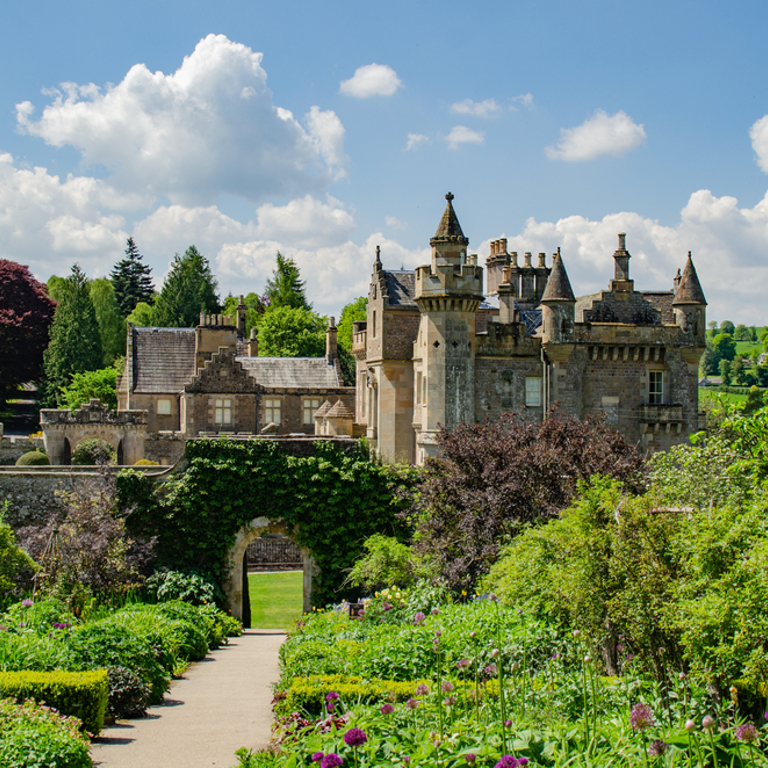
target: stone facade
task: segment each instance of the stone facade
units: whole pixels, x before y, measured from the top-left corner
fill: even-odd
[[[521,411],[531,419],[542,420],[556,402],[561,413],[579,418],[599,414],[645,452],[669,448],[699,429],[697,364],[705,347],[706,303],[690,254],[681,275],[679,269],[671,291],[637,292],[629,275],[630,256],[622,233],[614,257],[615,271],[607,290],[577,298],[573,294],[559,249],[547,267],[545,254],[540,253],[535,267],[530,253],[525,253],[521,267],[516,253],[507,253],[507,240],[493,240],[487,261],[489,297],[483,295],[482,272],[475,255],[467,253],[468,240],[461,230],[449,192],[446,209],[433,239],[431,263],[412,271],[385,271],[378,247],[369,292],[367,321],[355,324],[353,350],[358,363],[355,414],[357,424],[386,459],[420,463],[436,453],[436,433],[440,428],[497,417],[507,410]]]

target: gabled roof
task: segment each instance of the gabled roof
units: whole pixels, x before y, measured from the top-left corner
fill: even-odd
[[[684,304],[707,305],[691,256],[690,250],[688,256],[683,272],[681,280],[675,293],[673,304],[675,306]]]
[[[387,304],[390,306],[402,306],[417,307],[414,299],[415,293],[415,272],[410,270],[383,271],[387,292]]]
[[[329,419],[340,418],[352,419],[353,415],[349,408],[340,400],[337,401],[324,417]]]
[[[335,365],[324,358],[239,357],[237,360],[251,377],[261,386],[273,388],[336,388],[344,385],[339,379]]]
[[[134,327],[132,331],[133,337],[133,391],[138,394],[159,394],[180,392],[186,383],[195,375],[195,330],[191,328],[166,328]]]
[[[470,242],[464,235],[454,210],[451,202],[454,198],[453,193],[449,192],[446,195],[447,204],[434,237],[430,241],[431,245],[441,242],[458,242],[466,245]]]

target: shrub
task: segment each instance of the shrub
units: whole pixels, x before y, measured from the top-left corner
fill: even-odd
[[[134,466],[159,466],[159,463],[155,461],[144,458],[137,461]]]
[[[46,454],[38,450],[34,450],[25,453],[16,460],[16,466],[37,466],[50,465],[50,462]]]
[[[0,505],[0,607],[6,605],[26,587],[31,584],[31,579],[37,567],[28,554],[18,547],[14,533],[10,526],[3,522],[3,516],[8,502]]]
[[[114,464],[116,460],[116,455],[114,450],[108,442],[99,438],[86,438],[76,445],[71,455],[71,465],[87,465]]]
[[[149,686],[135,673],[126,667],[117,666],[108,668],[109,700],[108,712],[112,718],[139,717],[143,715],[149,702],[150,694]]]
[[[24,671],[0,673],[0,697],[14,698],[19,704],[28,698],[55,708],[63,715],[77,717],[87,732],[96,735],[102,729],[107,708],[108,694],[107,674],[105,670],[100,670],[81,672],[69,672],[58,670],[51,672]]]
[[[20,705],[11,700],[0,700],[0,766],[35,768],[92,768],[92,761],[88,753],[88,740],[79,731],[79,723],[73,718],[63,716],[32,701],[28,701]]]
[[[145,593],[149,599],[158,602],[164,602],[178,600],[195,605],[200,605],[220,602],[220,592],[214,584],[199,573],[193,572],[184,572],[173,570],[165,570],[157,572],[148,578],[144,585]]]

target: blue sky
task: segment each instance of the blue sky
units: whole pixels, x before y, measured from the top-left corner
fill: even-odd
[[[491,240],[506,236],[510,250],[552,253],[559,246],[577,294],[607,287],[618,232],[625,231],[637,288],[666,289],[691,249],[709,303],[709,319],[768,324],[764,298],[768,276],[768,48],[764,43],[768,6],[763,2],[399,2],[183,2],[153,2],[32,2],[5,5],[0,28],[0,257],[26,263],[40,279],[66,274],[76,260],[92,276],[107,275],[132,234],[160,282],[173,255],[194,243],[210,260],[223,294],[262,291],[278,249],[295,258],[307,280],[309,298],[322,313],[337,314],[344,303],[366,293],[376,244],[381,245],[384,266],[412,268],[424,262],[449,189],[472,252],[484,263]]]

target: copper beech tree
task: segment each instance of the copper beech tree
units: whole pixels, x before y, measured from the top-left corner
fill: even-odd
[[[548,519],[567,507],[577,492],[578,482],[599,474],[620,479],[631,491],[640,491],[644,485],[643,461],[637,450],[600,418],[577,419],[559,415],[554,409],[542,423],[527,420],[522,413],[505,413],[497,420],[472,425],[464,424],[439,434],[440,457],[426,461],[424,476],[409,512],[417,529],[415,549],[432,560],[451,589],[470,594],[477,581],[497,558],[501,547],[525,525]]]

